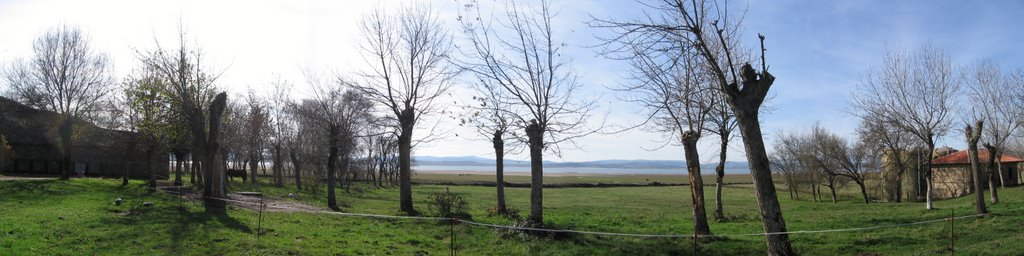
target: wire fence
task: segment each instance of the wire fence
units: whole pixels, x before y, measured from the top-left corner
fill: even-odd
[[[947,217],[912,222],[861,227],[813,230],[801,230],[782,232],[763,232],[732,234],[697,235],[691,234],[663,234],[629,233],[594,231],[567,229],[558,229],[505,225],[472,221],[464,219],[444,217],[385,215],[381,214],[353,213],[323,210],[298,210],[291,208],[268,205],[261,200],[256,202],[217,197],[194,196],[194,194],[180,192],[187,186],[157,186],[158,190],[167,193],[182,196],[189,195],[193,198],[204,199],[211,199],[239,205],[247,205],[260,210],[260,223],[262,223],[262,210],[267,209],[272,209],[284,211],[352,217],[357,217],[379,219],[392,219],[419,220],[450,223],[450,234],[452,242],[451,249],[454,256],[455,248],[454,242],[455,238],[454,226],[462,224],[498,230],[529,231],[536,232],[576,234],[600,236],[646,238],[693,238],[696,244],[698,238],[720,238],[783,235],[829,233],[862,231],[925,225],[935,223],[947,222],[951,223],[956,220],[981,217],[996,214],[1014,214],[1024,210],[1024,208],[1010,209],[997,212],[990,212],[986,214],[970,214],[958,216],[952,213]],[[951,225],[950,247],[952,247],[954,236]],[[258,229],[258,234],[262,229]]]

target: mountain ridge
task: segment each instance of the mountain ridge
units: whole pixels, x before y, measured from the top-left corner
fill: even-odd
[[[545,167],[581,168],[622,168],[626,169],[635,168],[666,169],[685,169],[686,162],[682,160],[658,160],[636,159],[605,159],[603,160],[559,162],[561,161],[544,161]],[[413,156],[415,166],[494,166],[496,160],[475,156],[452,156],[448,157],[428,156]],[[743,168],[748,168],[747,162],[726,161],[726,169]],[[530,161],[514,160],[504,160],[505,166],[530,166]],[[702,169],[707,168],[715,168],[718,163],[701,164]]]

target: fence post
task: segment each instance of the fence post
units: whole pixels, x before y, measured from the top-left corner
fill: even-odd
[[[454,228],[455,224],[458,222],[457,218],[451,217],[453,218],[450,218],[451,222],[450,223],[450,238],[451,236],[450,243],[450,255],[455,256],[456,254],[456,250],[454,246],[456,237],[455,235]]]
[[[258,224],[257,235],[257,239],[258,241],[260,237],[262,232],[261,233],[262,227],[261,229],[262,219],[262,214],[264,207],[264,199],[262,193],[259,195],[260,199],[260,204],[259,211]]]
[[[951,255],[955,255],[955,209],[951,209],[950,220],[950,251]]]

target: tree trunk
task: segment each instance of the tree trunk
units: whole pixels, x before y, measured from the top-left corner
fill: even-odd
[[[301,165],[297,156],[296,150],[295,148],[291,148],[289,155],[293,164],[293,173],[295,181],[295,185],[297,190],[301,190],[302,189],[301,180]]]
[[[899,170],[896,175],[894,187],[895,191],[894,196],[895,202],[902,202],[902,185],[903,177],[904,173],[902,165],[901,165],[896,167],[900,169]]]
[[[336,181],[336,170],[337,166],[336,162],[339,154],[339,149],[337,144],[338,140],[338,128],[332,125],[330,128],[330,135],[329,155],[327,161],[327,192],[328,208],[335,210],[339,210],[336,201],[335,189]]]
[[[500,132],[495,132],[492,142],[496,156],[496,182],[497,204],[497,212],[500,214],[506,214],[507,210],[505,200],[503,171],[504,167],[503,163],[504,151],[504,142]]]
[[[767,250],[769,255],[796,255],[792,249],[782,211],[778,201],[764,144],[758,118],[757,106],[753,106],[753,109],[744,110],[738,107],[750,107],[748,106],[736,106],[732,103],[743,139],[748,162],[750,167],[760,214],[765,233],[770,233],[766,237]]]
[[[258,186],[257,178],[258,176],[258,167],[259,162],[258,157],[255,153],[250,153],[250,156],[248,161],[247,162],[249,165],[251,175],[249,178],[249,183],[254,187]]]
[[[184,159],[186,154],[179,150],[174,151],[175,161],[175,175],[174,186],[181,186],[183,183],[182,177],[183,175],[184,163],[183,159]]]
[[[526,135],[527,133],[531,162],[531,177],[530,210],[529,221],[532,225],[539,226],[543,225],[543,149],[544,145],[543,138],[544,128],[539,126],[535,121],[526,127]]]
[[[967,137],[969,158],[971,166],[972,181],[975,195],[975,202],[976,214],[986,214],[987,211],[984,200],[984,191],[981,186],[981,182],[980,174],[981,170],[977,144],[981,135],[982,125],[980,121],[977,126],[978,131],[974,131],[972,127],[968,125],[965,130]],[[990,151],[990,156],[992,155]]]
[[[350,168],[350,156],[351,152],[348,148],[352,145],[346,145],[344,150],[340,150],[339,156],[340,166],[339,164],[340,175],[342,178],[341,182],[345,187],[345,193],[351,193],[350,189],[351,182],[353,179]]]
[[[411,146],[414,125],[415,121],[415,110],[410,108],[403,110],[399,119],[401,130],[399,136],[399,172],[400,194],[400,210],[410,215],[415,215],[418,213],[414,210],[411,188]]]
[[[700,168],[699,157],[696,145],[699,138],[698,134],[693,131],[687,131],[682,136],[684,147],[684,151],[690,185],[693,215],[694,236],[704,236],[711,235],[711,233],[706,214],[702,177]]]
[[[131,162],[125,162],[124,173],[121,186],[123,187],[128,185],[129,183],[130,163]]]
[[[995,147],[989,144],[985,144],[985,148],[989,150],[988,174],[988,181],[990,192],[990,199],[992,204],[996,204],[999,202],[998,191],[996,187],[998,185],[995,179],[1000,175],[1001,171],[997,169],[997,161]]]
[[[1003,152],[1001,148],[992,147],[988,150],[990,150],[990,155],[994,155],[994,159],[997,159],[997,161],[990,161],[990,165],[994,164],[996,167],[998,175],[1000,188],[1005,188],[1006,183],[1005,182],[1006,178],[1004,173],[1002,171],[1002,165],[1001,161]]]
[[[866,187],[863,180],[855,180],[859,187],[865,204],[868,204],[869,202],[868,193],[867,195]]]
[[[722,195],[724,175],[724,171],[727,158],[728,142],[728,133],[723,132],[720,137],[720,147],[719,162],[716,168],[716,208],[714,212],[714,218],[719,221],[724,220],[725,218],[722,199]],[[793,191],[791,187],[789,194],[791,199],[793,198]]]
[[[283,171],[284,166],[282,150],[280,144],[275,144],[275,150],[273,162],[273,173],[275,181],[275,185],[278,187],[284,187],[283,180],[283,175],[284,169]]]
[[[836,193],[834,181],[830,179],[829,182],[830,183],[826,186],[830,189],[832,203],[837,203],[837,195]]]
[[[925,192],[926,202],[926,209],[930,210],[934,209],[932,194],[933,186],[932,178],[931,161],[933,152],[935,147],[933,141],[928,143],[928,151],[924,153],[926,156],[924,160],[925,170],[926,194]]]
[[[221,132],[220,128],[223,113],[226,106],[226,93],[220,93],[215,98],[211,104],[209,112],[209,132],[208,136],[203,130],[203,121],[202,121],[199,107],[193,110],[192,120],[193,139],[197,141],[201,146],[197,147],[196,152],[203,154],[205,159],[201,162],[204,175],[204,205],[207,211],[219,214],[223,214],[225,209],[225,202],[217,198],[226,198],[227,192],[225,188],[224,165],[221,158],[222,151],[219,138]]]

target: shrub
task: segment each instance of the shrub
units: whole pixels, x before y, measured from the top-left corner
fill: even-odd
[[[442,217],[469,219],[471,219],[471,215],[467,212],[469,207],[467,201],[459,194],[450,192],[450,190],[446,187],[444,192],[434,193],[429,196],[431,209],[437,216]]]

